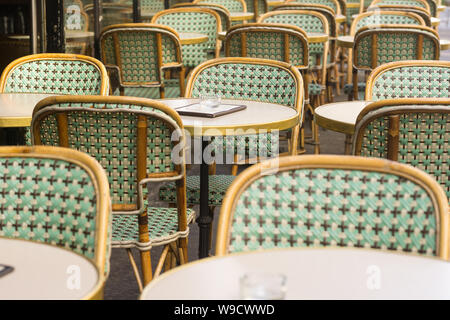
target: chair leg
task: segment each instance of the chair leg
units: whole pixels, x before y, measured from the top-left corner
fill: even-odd
[[[180,92],[180,96],[183,97],[185,96],[185,69],[183,66],[179,72],[179,78]]]
[[[210,206],[209,209],[209,214],[212,219],[209,227],[210,232],[209,235],[209,251],[211,250],[212,246],[212,238],[213,230],[212,232],[213,226],[214,212],[215,208],[214,206]]]
[[[161,99],[165,98],[165,90],[164,85],[161,85],[159,88],[160,93],[160,97]]]
[[[139,291],[142,292],[143,288],[142,281],[135,261],[130,248],[128,248],[126,249],[128,256],[128,257],[132,266],[133,271],[139,288]]]
[[[159,276],[161,272],[164,265],[164,263],[166,260],[167,255],[169,251],[169,245],[165,245],[164,248],[157,265],[154,276],[155,278]]]

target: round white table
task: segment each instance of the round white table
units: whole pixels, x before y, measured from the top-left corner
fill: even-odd
[[[286,299],[450,299],[450,263],[437,258],[423,257],[400,253],[366,249],[340,248],[291,248],[287,249],[276,249],[258,252],[233,254],[221,257],[214,257],[195,262],[173,269],[150,282],[142,292],[141,299],[146,300],[178,299],[183,300],[194,299],[192,300],[239,299],[239,279],[243,274],[254,272],[281,273],[287,277]],[[208,273],[208,281],[197,281],[205,276]]]
[[[100,278],[96,266],[88,259],[69,250],[42,243],[24,240],[0,238],[0,264],[11,266],[15,270],[5,275],[0,277],[0,300],[25,299],[83,299],[90,295],[99,288]]]
[[[205,42],[208,40],[208,36],[204,34],[193,32],[179,32],[178,34],[182,45],[191,44],[196,44]]]
[[[32,113],[35,106],[39,101],[47,97],[51,96],[56,94],[43,94],[21,93],[0,93],[0,127],[23,127],[30,126]]]
[[[252,12],[230,12],[230,17],[231,21],[244,21],[248,20],[253,19],[254,15],[254,13]]]
[[[327,129],[346,134],[345,147],[345,154],[350,154],[351,138],[354,132],[356,121],[359,114],[367,105],[371,103],[370,101],[346,101],[342,102],[338,102],[321,105],[315,109],[314,121],[320,126]]]
[[[354,40],[354,36],[348,35],[344,36],[340,36],[336,38],[338,46],[346,48],[353,48]],[[446,50],[450,49],[450,40],[442,39],[440,39],[440,50]]]
[[[201,137],[210,136],[216,136],[239,135],[246,134],[246,130],[254,130],[250,133],[258,133],[258,130],[283,130],[291,128],[297,125],[299,121],[299,114],[295,109],[282,105],[242,100],[238,100],[222,99],[222,103],[231,104],[246,105],[246,109],[214,118],[210,118],[186,116],[181,116],[184,128],[193,136]],[[202,161],[200,165],[200,215],[197,221],[200,230],[199,251],[199,258],[206,258],[209,254],[209,238],[212,219],[209,214],[208,198],[209,194],[208,165],[202,156]],[[174,99],[161,99],[160,101],[174,109],[200,101],[196,99],[176,98]],[[202,155],[209,143],[208,139],[202,139]]]

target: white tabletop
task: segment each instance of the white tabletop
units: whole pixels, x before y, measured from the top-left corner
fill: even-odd
[[[315,120],[320,126],[336,131],[344,133],[353,134],[357,118],[359,114],[370,102],[368,101],[346,101],[340,102],[331,103],[319,106],[315,110]]]
[[[192,299],[196,300],[211,299],[239,299],[239,279],[245,272],[256,272],[283,273],[287,278],[287,288],[286,299],[450,299],[450,263],[434,258],[428,258],[404,254],[367,249],[334,248],[319,248],[315,249],[301,248],[291,248],[230,255],[222,257],[208,258],[176,268],[153,280],[143,291],[141,299],[157,300],[164,299]],[[204,278],[206,273],[209,281],[198,281]]]
[[[89,31],[75,30],[65,30],[65,36],[67,40],[73,41],[77,41],[93,39],[94,35],[94,32]],[[8,38],[16,40],[25,40],[29,39],[29,35],[10,35],[12,36],[8,36]]]
[[[21,93],[0,93],[0,127],[12,127],[29,126],[31,122],[31,118],[33,110],[36,104],[41,100],[47,97],[55,95],[56,94],[43,94]]]
[[[240,134],[234,130],[240,128],[244,130],[252,128],[261,129],[278,129],[282,130],[290,128],[294,126],[298,123],[298,114],[296,110],[287,106],[276,104],[242,100],[222,99],[222,103],[231,104],[242,104],[248,107],[244,110],[214,118],[210,118],[186,116],[182,116],[183,125],[191,134],[198,135],[204,135],[211,136],[223,134],[223,131],[229,129],[229,134]],[[200,99],[173,98],[175,99],[162,99],[161,101],[170,107],[175,108],[198,102]],[[222,133],[217,132],[217,130],[222,130]]]
[[[193,32],[180,32],[178,33],[180,40],[181,44],[193,44],[200,43],[208,41],[208,36],[205,34]]]
[[[94,264],[86,258],[71,251],[54,246],[30,241],[22,240],[0,238],[0,264],[12,266],[14,270],[0,278],[0,300],[11,299],[81,299],[90,293],[95,287],[99,279],[98,273]],[[79,286],[77,283],[77,278],[79,274]]]
[[[231,20],[245,20],[253,18],[254,14],[253,12],[230,12],[230,16]]]

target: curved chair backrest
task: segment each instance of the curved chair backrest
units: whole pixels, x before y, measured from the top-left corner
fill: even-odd
[[[363,27],[371,25],[382,25],[391,24],[404,25],[402,24],[411,25],[419,25],[426,26],[425,22],[420,16],[416,14],[411,12],[389,11],[373,11],[371,12],[366,12],[358,15],[354,20],[351,27],[350,31],[350,35],[355,35],[357,31]]]
[[[360,12],[361,14],[361,0],[342,0],[345,1],[345,7],[346,7],[345,11],[341,11],[344,13],[342,13],[346,18],[345,24],[346,23],[349,28],[354,20],[354,16],[359,14]]]
[[[184,157],[180,157],[178,164],[172,157],[171,150],[180,143],[180,156],[184,154],[184,136],[181,118],[174,110],[157,101],[147,99],[111,96],[107,97],[91,96],[60,96],[43,99],[34,109],[32,123],[32,136],[33,144],[60,146],[76,149],[91,155],[101,164],[107,173],[109,179],[113,212],[118,213],[138,213],[146,206],[147,182],[157,180],[178,180],[183,178],[185,171]],[[180,137],[178,141],[172,141],[173,133]]]
[[[330,7],[323,5],[318,4],[290,3],[285,3],[287,4],[280,5],[273,8],[273,11],[296,10],[302,10],[315,11],[321,14],[326,17],[328,23],[329,29],[329,33],[330,37],[336,37],[337,33],[337,28],[334,11]]]
[[[108,95],[109,82],[105,66],[98,60],[89,56],[69,54],[62,54],[46,53],[25,56],[15,60],[8,65],[4,70],[0,78],[0,92],[9,93],[43,93],[66,94],[93,95]]]
[[[177,65],[181,67],[183,65],[180,40],[176,31],[169,27],[161,25],[142,23],[135,23],[131,24],[121,24],[109,26],[103,30],[100,36],[101,51],[102,61],[108,66],[118,66],[120,81],[123,86],[135,87],[156,86],[162,86],[162,68],[168,65],[172,66]]]
[[[383,6],[383,5],[394,6],[401,6],[418,7],[424,9],[429,13],[430,13],[430,8],[426,0],[374,0],[371,4],[372,7]]]
[[[220,17],[214,10],[203,8],[191,7],[193,8],[178,8],[165,10],[158,13],[152,18],[152,23],[156,23],[168,26],[179,32],[197,32],[208,36],[208,41],[202,43],[192,44],[186,44],[182,46],[183,58],[184,65],[190,67],[194,67],[208,59],[208,51],[213,51],[216,58],[219,54],[220,44],[217,33],[222,31]]]
[[[283,11],[271,11],[261,16],[258,21],[260,23],[267,23],[290,24],[299,27],[308,33],[323,33],[328,34],[329,28],[326,17],[317,11],[303,10],[285,10]],[[328,41],[324,43],[309,43],[310,65],[322,65],[322,75],[325,76],[326,63],[323,63],[328,55],[328,50],[329,46]],[[323,78],[321,83],[325,83]],[[320,62],[316,60],[320,58]]]
[[[332,9],[336,15],[340,15],[341,13],[341,9],[338,1],[336,0],[293,0],[291,1],[287,1],[286,5],[287,4],[315,4],[324,5]]]
[[[425,22],[426,26],[431,27],[431,18],[429,14],[425,9],[418,7],[403,6],[399,6],[379,5],[381,6],[373,7],[369,7],[366,12],[371,12],[376,11],[374,12],[391,11],[397,11],[405,13],[408,12],[414,13],[420,16]]]
[[[111,25],[117,24],[132,23],[133,21],[133,15],[132,6],[118,3],[102,3],[102,27],[104,28]],[[92,29],[94,25],[94,8],[93,4],[89,4],[84,7],[84,11],[88,14],[90,22],[89,24]]]
[[[410,98],[450,98],[450,62],[446,61],[420,60],[402,61],[384,64],[372,71],[367,80],[366,96],[368,101],[377,101],[387,99]]]
[[[141,10],[144,10],[152,12],[158,12],[164,10],[165,8],[164,0],[140,0],[140,2],[139,2]]]
[[[300,69],[307,69],[309,64],[308,42],[306,33],[298,27],[289,25],[277,24],[252,23],[234,26],[229,30],[225,39],[225,55],[228,57],[248,57],[277,60],[289,63]]]
[[[213,10],[220,16],[221,22],[222,31],[227,31],[231,26],[231,20],[230,13],[227,8],[221,5],[215,4],[203,3],[199,3],[195,4],[190,2],[185,2],[187,3],[180,3],[176,4],[172,7],[171,8],[193,7],[204,8]]]
[[[0,237],[23,239],[46,243],[68,249],[84,256],[94,262],[97,267],[102,282],[100,287],[95,289],[88,298],[99,297],[106,277],[109,271],[111,211],[108,182],[104,170],[94,159],[83,153],[70,149],[50,147],[0,147],[0,169],[2,180],[0,196],[1,207],[0,222]]]
[[[381,65],[389,62],[407,60],[439,60],[440,50],[439,38],[436,31],[428,27],[416,25],[381,25],[374,29],[373,26],[367,26],[359,29],[355,36],[353,51],[353,68],[359,70],[371,70]]]
[[[245,1],[243,0],[196,0],[192,2],[195,4],[207,4],[205,3],[212,4],[216,4],[224,6],[230,12],[247,12],[247,6]]]
[[[283,157],[249,167],[238,176],[228,190],[221,209],[216,245],[216,256],[234,252],[261,250],[278,247],[316,247],[333,246],[354,247],[392,250],[438,256],[447,260],[449,254],[448,223],[448,203],[444,192],[437,182],[427,174],[415,168],[396,162],[380,159],[346,156],[322,155]]]
[[[252,58],[230,57],[210,60],[200,65],[193,70],[186,87],[186,97],[196,97],[218,95],[223,98],[259,101],[278,104],[291,107],[297,111],[299,116],[299,123],[302,123],[303,115],[303,102],[304,86],[302,77],[298,69],[289,64],[280,61]],[[290,148],[291,154],[297,151],[297,138],[299,131],[298,124],[293,131]],[[238,144],[240,139],[244,140],[247,138],[242,136],[237,138]],[[232,140],[234,144],[234,138]]]
[[[405,99],[391,99],[374,102],[367,106],[359,115],[356,122],[353,147],[353,154],[369,157],[380,157],[408,164],[418,168],[433,176],[441,185],[450,200],[450,98],[435,99],[425,98],[419,99],[413,98]]]

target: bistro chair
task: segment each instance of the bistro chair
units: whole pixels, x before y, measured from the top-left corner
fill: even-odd
[[[170,27],[179,32],[194,32],[207,35],[209,39],[205,42],[192,44],[185,44],[182,46],[183,62],[186,67],[192,68],[207,60],[211,55],[218,58],[220,50],[220,42],[218,38],[218,33],[222,31],[220,16],[214,10],[203,8],[192,7],[190,8],[178,8],[165,10],[158,13],[152,18],[152,23],[156,23]]]
[[[289,64],[280,61],[251,58],[220,58],[208,61],[193,70],[187,85],[186,97],[200,97],[204,95],[219,95],[223,98],[248,100],[275,103],[292,107],[298,111],[301,123],[303,116],[303,81],[298,69]],[[221,139],[217,137],[214,142],[217,150],[223,150],[236,154],[237,150],[245,149],[245,155],[239,155],[246,157],[250,154],[260,154],[259,150],[267,150],[267,157],[274,157],[271,151],[278,148],[278,140],[276,135],[270,132],[266,134],[254,135],[246,135]],[[248,164],[250,159],[240,159],[235,155],[235,165],[233,165],[232,175],[222,175],[210,174],[209,179],[209,204],[211,217],[213,216],[214,208],[221,205],[225,193],[237,173],[237,164]],[[187,177],[186,187],[187,191],[187,204],[197,206],[200,202],[200,180],[198,175],[192,175]],[[175,185],[171,183],[160,188],[160,200],[175,204]],[[296,154],[297,140],[299,133],[299,125],[292,130],[289,154]],[[281,80],[273,82],[274,77]],[[219,147],[223,142],[223,148]]]
[[[369,157],[378,157],[409,164],[426,172],[435,178],[446,192],[447,197],[450,198],[450,143],[450,98],[420,98],[407,98],[405,99],[390,99],[374,102],[367,106],[358,116],[355,127],[353,154]]]
[[[156,13],[165,10],[165,1],[163,0],[139,0],[139,4],[140,6],[141,12],[149,12]],[[151,18],[142,18],[142,22],[150,23]]]
[[[328,7],[332,9],[336,15],[340,15],[341,13],[341,8],[338,1],[336,0],[297,0],[293,1],[287,1],[286,5],[295,4],[314,4],[323,5]]]
[[[187,248],[188,224],[194,219],[194,211],[186,209],[185,172],[185,159],[184,154],[185,138],[181,119],[175,111],[161,103],[153,100],[126,97],[74,96],[49,97],[41,101],[34,110],[32,122],[34,144],[60,146],[79,150],[92,156],[102,165],[106,172],[109,180],[113,214],[112,233],[112,247],[117,248],[126,248],[140,289],[143,285],[130,248],[137,248],[141,256],[141,267],[145,286],[152,278],[152,270],[150,258],[150,249],[155,246],[164,246],[154,277],[158,276],[166,261],[165,271],[175,264],[174,256],[180,265],[188,261]],[[150,207],[148,201],[149,182],[174,182],[176,208]],[[177,158],[172,158],[172,149],[178,148]]]
[[[354,38],[353,53],[353,68],[352,72],[353,82],[352,93],[355,100],[361,99],[358,93],[365,90],[365,82],[358,83],[358,71],[364,71],[368,72],[383,64],[394,61],[411,60],[439,60],[440,50],[439,37],[436,31],[428,27],[415,25],[381,25],[375,29],[371,26],[367,26],[358,30]]]
[[[431,15],[428,3],[424,0],[407,0],[405,3],[400,0],[376,0],[368,7],[367,11],[393,11],[410,12],[418,14],[425,22],[427,26],[432,27],[431,22]]]
[[[103,30],[100,36],[101,54],[102,60],[111,72],[115,72],[117,76],[120,95],[134,96],[152,98],[165,98],[166,81],[168,85],[168,95],[177,97],[184,94],[185,76],[180,39],[176,31],[168,26],[142,23],[135,23],[131,24],[122,24],[109,26]],[[179,78],[175,85],[165,78],[163,72],[167,70],[177,70]],[[159,96],[155,89],[159,88]],[[178,86],[179,91],[175,90]]]
[[[410,25],[419,25],[426,26],[425,22],[420,16],[415,13],[411,12],[391,11],[373,11],[360,14],[355,18],[350,29],[349,36],[355,36],[356,32],[363,27],[368,26],[374,26],[390,24],[394,24],[401,25],[405,24]],[[348,59],[349,63],[347,65],[347,82],[351,85],[344,86],[344,93],[348,95],[352,94],[352,75],[352,57],[353,53],[351,47],[348,50]],[[363,90],[364,86],[358,89]]]
[[[284,157],[255,165],[242,172],[231,185],[225,197],[220,215],[216,245],[216,255],[221,256],[229,253],[287,247],[323,247],[332,246],[390,250],[433,256],[448,260],[449,238],[448,202],[445,193],[436,181],[423,171],[403,164],[382,159],[347,156],[323,155]]]
[[[196,0],[192,2],[195,4],[216,4],[224,6],[229,12],[247,12],[247,8],[246,3],[244,0]]]
[[[337,52],[336,39],[338,32],[338,26],[336,22],[334,10],[327,6],[319,4],[311,4],[297,3],[291,2],[293,3],[288,3],[274,7],[273,11],[294,10],[304,10],[315,11],[321,14],[326,17],[328,23],[330,40],[329,41],[329,54],[327,60],[327,78],[326,82],[327,96],[328,101],[333,101],[332,87],[335,86],[339,95],[340,94],[339,85],[339,78],[336,61],[337,56]],[[331,80],[331,74],[334,73],[335,80]]]
[[[109,90],[109,82],[107,72],[105,66],[98,60],[89,56],[60,53],[45,53],[25,56],[12,61],[4,70],[0,78],[0,93],[46,93],[68,95],[66,94],[91,95],[107,95]],[[30,134],[29,127],[25,127],[25,142],[30,145]]]
[[[310,109],[308,93],[309,76],[307,72],[309,61],[308,42],[306,33],[300,28],[292,25],[280,24],[248,23],[234,26],[230,29],[224,41],[225,49],[225,56],[230,57],[248,57],[277,60],[286,62],[291,64],[300,70],[304,79],[305,93],[305,99],[306,103]],[[301,128],[302,133],[300,139],[301,148],[300,152],[304,152],[303,128]]]
[[[23,146],[13,147],[0,147],[1,192],[0,237],[21,239],[51,244],[75,252],[91,260],[97,268],[100,279],[96,288],[92,289],[89,299],[102,299],[104,285],[109,273],[109,265],[111,241],[111,210],[108,181],[103,168],[91,157],[81,152],[64,148],[50,147],[27,147]]]
[[[220,16],[222,32],[226,32],[231,26],[231,20],[230,13],[227,8],[221,5],[216,4],[204,3],[198,3],[184,2],[182,3],[178,3],[171,7],[172,8],[185,8],[183,7],[190,8],[188,7],[204,8],[213,10]]]
[[[309,63],[310,79],[308,87],[308,96],[310,100],[309,106],[311,106],[310,110],[312,114],[311,121],[311,126],[315,153],[319,153],[319,132],[318,128],[313,121],[314,109],[324,102],[323,95],[325,91],[327,82],[327,64],[329,53],[329,41],[316,43],[309,43]],[[266,23],[289,24],[299,27],[308,33],[320,33],[329,35],[329,28],[327,20],[324,15],[316,11],[304,10],[285,10],[281,11],[272,11],[262,15],[259,19],[258,23]]]

